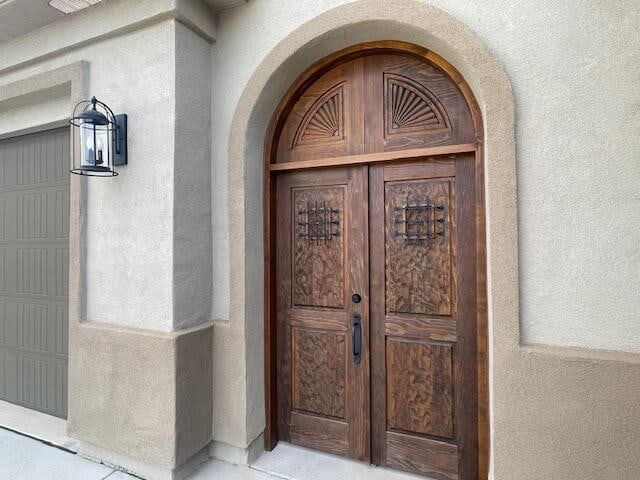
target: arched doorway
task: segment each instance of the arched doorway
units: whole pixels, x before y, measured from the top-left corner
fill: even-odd
[[[445,61],[426,49],[402,42],[379,42],[355,46],[325,58],[306,71],[291,88],[275,112],[267,135],[265,181],[265,270],[267,447],[273,447],[278,439],[379,464],[444,478],[477,478],[486,471],[487,430],[485,249],[481,117],[465,80]]]

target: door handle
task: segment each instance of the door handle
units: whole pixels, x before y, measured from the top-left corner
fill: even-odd
[[[360,364],[361,358],[361,317],[358,313],[354,313],[352,326],[353,360],[354,364]]]

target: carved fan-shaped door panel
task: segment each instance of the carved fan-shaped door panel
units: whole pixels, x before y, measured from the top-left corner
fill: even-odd
[[[445,145],[475,143],[475,130],[470,112],[457,85],[444,72],[420,59],[404,55],[375,55],[365,58],[365,77],[367,84],[367,97],[376,100],[368,103],[369,108],[365,109],[366,139],[367,153]]]
[[[314,159],[363,153],[363,136],[361,108],[364,101],[363,94],[362,59],[357,59],[338,66],[322,76],[301,94],[288,116],[280,137],[278,149],[278,161],[283,162]]]

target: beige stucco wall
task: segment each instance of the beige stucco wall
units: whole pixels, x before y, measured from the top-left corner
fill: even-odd
[[[211,363],[210,350],[212,330],[208,324],[174,333],[169,333],[109,326],[91,322],[74,331],[73,343],[91,348],[76,348],[77,354],[71,361],[72,374],[79,380],[70,386],[68,432],[70,436],[136,459],[171,470],[179,466],[209,444],[211,433]]]
[[[229,190],[214,192],[213,202],[220,207],[227,200],[228,211],[216,209],[213,225],[229,224],[230,243],[224,231],[214,233],[214,251],[229,251],[228,266],[224,254],[214,261],[214,285],[229,279],[229,303],[214,289],[214,310],[219,316],[214,335],[214,439],[246,447],[263,428],[261,192],[262,148],[266,125],[282,93],[307,66],[328,53],[365,40],[401,39],[433,49],[453,64],[469,82],[481,106],[485,123],[491,398],[492,478],[558,478],[567,479],[631,478],[640,468],[635,457],[640,406],[637,401],[638,354],[569,348],[573,346],[639,352],[638,301],[637,250],[629,246],[638,243],[639,231],[625,222],[637,223],[638,209],[628,205],[637,201],[638,164],[632,161],[640,146],[636,140],[613,144],[591,134],[594,127],[585,119],[593,110],[593,97],[579,90],[592,91],[595,83],[609,92],[608,106],[601,108],[599,119],[624,115],[623,129],[629,132],[639,119],[630,110],[639,98],[628,78],[638,78],[634,49],[620,50],[636,44],[637,4],[528,5],[493,2],[360,1],[356,2],[254,2],[222,14],[213,53],[213,116],[220,123],[213,127],[214,184]],[[625,223],[623,238],[612,232],[593,235],[584,226],[601,218],[593,196],[602,189],[612,192],[606,199],[617,206],[607,220]],[[615,160],[617,167],[605,178],[595,157]],[[606,65],[606,48],[620,53],[616,73]],[[619,33],[619,37],[590,32],[604,22]],[[603,267],[615,252],[614,263],[626,265],[615,272]],[[568,348],[520,346],[540,342]],[[607,129],[598,121],[598,132]],[[609,296],[614,283],[617,295]]]

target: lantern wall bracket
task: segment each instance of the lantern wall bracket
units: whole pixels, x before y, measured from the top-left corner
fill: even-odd
[[[115,119],[115,134],[113,137],[113,166],[120,166],[127,165],[128,161],[127,148],[127,115],[125,114],[114,115]]]

